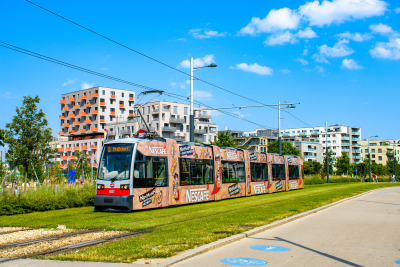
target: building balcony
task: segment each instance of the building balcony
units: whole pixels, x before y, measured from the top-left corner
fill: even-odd
[[[71,151],[72,149],[72,147],[66,147],[65,150],[67,151]]]
[[[394,153],[392,152],[386,152],[386,155],[390,157],[393,157]]]
[[[108,136],[115,136],[116,134],[116,132],[114,131],[109,131],[108,134]]]
[[[178,129],[175,127],[174,127],[164,126],[162,131],[167,132],[174,132]]]
[[[98,114],[98,110],[91,110],[91,112],[89,113],[94,114]]]
[[[122,129],[124,130],[120,130],[120,134],[123,135],[130,135],[131,134],[131,130],[129,129]]]
[[[61,100],[60,99],[59,104],[65,104],[65,100]]]
[[[81,106],[79,105],[74,105],[74,109],[80,109]]]
[[[88,146],[81,146],[81,150],[87,150],[88,148]]]
[[[92,150],[96,150],[97,149],[97,145],[91,145],[90,147]]]
[[[80,125],[80,121],[76,121],[72,123],[75,125]]]
[[[65,119],[65,116],[61,115],[62,116],[59,116],[60,121],[61,120]]]
[[[300,132],[299,135],[302,136],[306,136],[308,134],[305,132]]]
[[[75,151],[79,150],[81,148],[78,146],[74,146],[73,149]]]
[[[115,99],[117,97],[114,95],[110,95],[111,100],[112,99]]]
[[[110,111],[110,115],[113,116],[115,116],[115,111]]]
[[[216,123],[214,122],[198,121],[195,121],[194,124],[196,125],[201,124],[212,125],[216,125]]]
[[[285,137],[290,136],[290,133],[285,133],[281,135]]]
[[[105,106],[106,105],[105,102],[100,102],[100,106]]]
[[[345,136],[341,136],[341,140],[349,140],[350,138],[351,137]]]
[[[196,114],[195,116],[196,118],[200,118],[211,119],[211,115],[207,114]]]
[[[171,123],[175,123],[180,124],[185,123],[185,119],[177,118],[170,118],[169,121]]]
[[[67,160],[68,158],[68,156],[61,156],[62,161],[63,160]]]
[[[71,114],[70,112],[69,117],[74,118],[76,117],[76,115],[72,113]]]
[[[80,114],[78,115],[82,116],[86,116],[88,114],[85,112],[80,112]]]
[[[119,104],[119,108],[124,108],[124,104]]]
[[[361,159],[361,156],[354,156],[351,158],[360,159]]]
[[[152,112],[152,113],[156,113],[159,112],[159,108],[155,108],[157,109],[153,109]]]
[[[73,156],[69,156],[68,159],[76,159],[76,157],[72,155]]]
[[[133,117],[134,114],[133,113],[129,113],[129,115],[127,116]]]
[[[66,106],[61,110],[68,111],[70,110],[70,108]]]
[[[85,133],[86,131],[86,129],[80,129],[79,132],[81,133]]]
[[[75,102],[76,100],[76,98],[72,97],[69,99],[71,102]]]
[[[91,95],[93,98],[97,98],[98,97],[98,93],[94,93]]]
[[[100,123],[105,123],[105,119],[100,119]]]
[[[311,148],[310,147],[306,150],[311,151],[315,151],[317,149]]]
[[[66,134],[62,131],[61,131],[57,133],[61,136]]]
[[[84,123],[87,124],[91,124],[93,122],[90,120],[85,120]]]
[[[87,99],[87,96],[86,95],[82,95],[81,97],[80,95],[80,99],[85,100]]]
[[[304,155],[305,158],[315,158],[315,156],[313,155]]]
[[[64,152],[64,148],[58,148],[59,153],[60,152]]]
[[[352,143],[352,146],[360,146],[361,148],[361,144],[356,143]]]
[[[171,111],[168,109],[170,108],[162,108],[162,111],[167,112]]]
[[[194,132],[196,134],[206,134],[207,132],[207,130],[203,129],[195,129]]]
[[[98,130],[98,128],[97,127],[93,127],[89,129],[93,132],[97,132]]]
[[[92,107],[92,104],[90,103],[85,103],[85,106],[88,107]]]
[[[70,129],[69,134],[75,134],[75,130],[71,130]]]
[[[343,148],[342,147],[342,152],[350,152],[350,149],[349,149],[345,148],[347,149]]]
[[[67,127],[65,126],[69,126],[69,123],[63,123],[62,126]]]
[[[353,136],[352,141],[361,141],[361,139],[359,138],[354,138]]]
[[[185,141],[185,136],[172,136],[174,137],[170,137],[170,138],[175,140],[178,141]]]
[[[134,101],[134,97],[129,97],[129,101]]]

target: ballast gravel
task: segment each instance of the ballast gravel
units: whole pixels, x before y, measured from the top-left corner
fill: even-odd
[[[116,236],[123,234],[130,233],[127,231],[100,231],[96,232],[78,235],[50,241],[46,241],[30,245],[18,247],[11,247],[0,250],[0,257],[6,258],[17,257],[23,256],[35,253],[42,252],[68,245],[70,245],[86,241],[105,238]]]
[[[10,233],[8,234],[4,234],[0,236],[0,246],[15,243],[33,240],[36,239],[50,237],[58,235],[61,235],[73,232],[77,231],[76,230],[68,229],[63,229],[59,230],[53,229],[32,229],[34,230],[29,230]],[[4,229],[0,228],[0,232]]]
[[[9,232],[18,231],[23,230],[28,228],[20,227],[0,227],[0,234],[8,233]]]

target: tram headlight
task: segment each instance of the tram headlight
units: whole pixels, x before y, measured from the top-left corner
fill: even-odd
[[[129,190],[129,184],[123,184],[125,185],[120,185],[120,189],[123,190]]]
[[[104,190],[104,185],[102,184],[98,184],[97,187],[98,190]]]

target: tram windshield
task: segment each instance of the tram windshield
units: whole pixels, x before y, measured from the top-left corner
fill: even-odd
[[[104,144],[105,148],[100,162],[99,171],[99,179],[106,180],[120,180],[129,179],[129,175],[131,167],[132,156],[133,148],[134,144]]]

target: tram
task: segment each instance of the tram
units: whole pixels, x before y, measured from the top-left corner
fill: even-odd
[[[173,139],[155,137],[150,139],[142,138],[130,138],[114,140],[104,144],[98,170],[96,182],[96,193],[94,201],[95,210],[106,211],[129,211],[149,209],[203,202],[212,201],[299,189],[305,187],[302,172],[304,163],[300,157],[261,153],[253,153],[249,151],[235,148],[221,148],[217,146],[194,143],[178,143]]]

